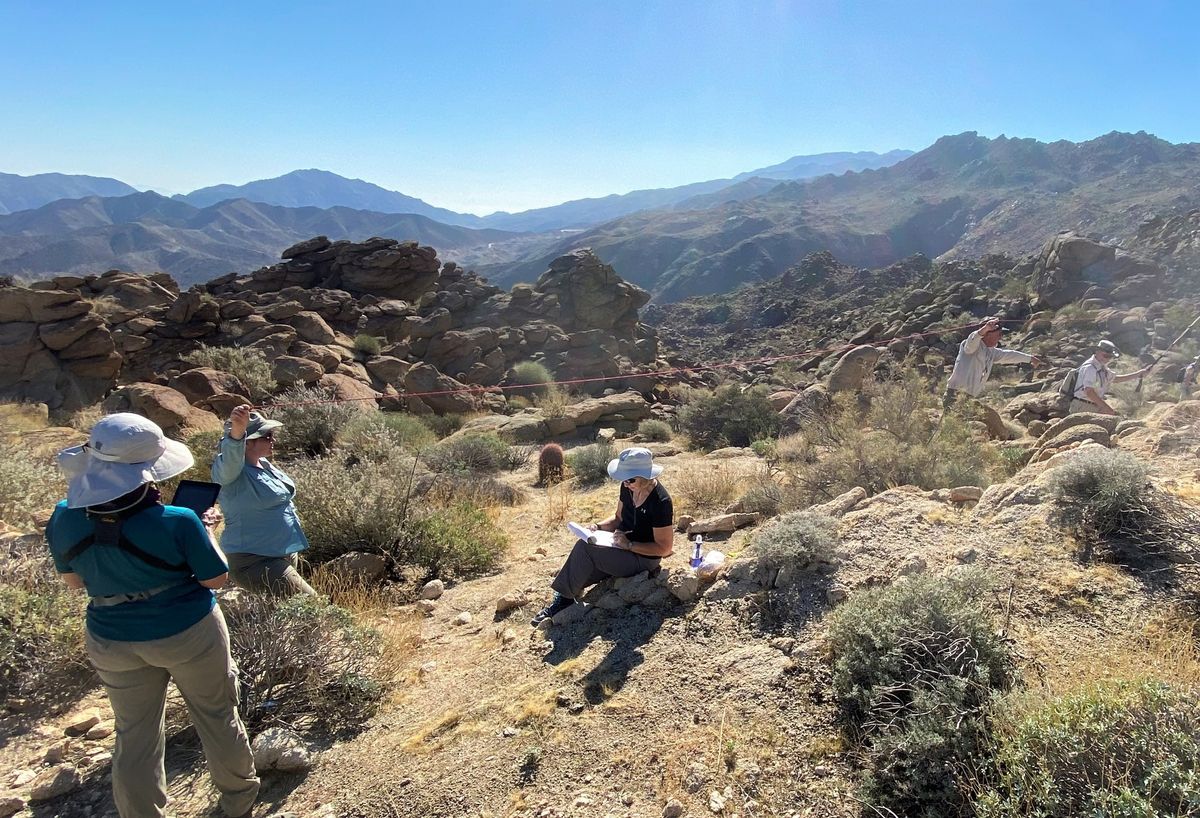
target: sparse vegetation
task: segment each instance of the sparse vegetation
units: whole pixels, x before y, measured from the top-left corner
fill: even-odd
[[[797,511],[780,516],[755,533],[752,543],[758,566],[766,570],[776,570],[786,567],[790,569],[803,569],[824,562],[832,562],[835,557],[838,540],[836,520],[826,515],[808,511]]]
[[[422,415],[421,419],[437,438],[442,439],[447,437],[462,428],[467,418],[454,412],[441,415]]]
[[[509,444],[494,434],[484,433],[453,438],[438,445],[426,452],[424,459],[427,465],[434,471],[450,474],[493,474],[506,467],[509,461]]]
[[[403,562],[422,567],[431,577],[470,576],[493,568],[508,547],[507,537],[495,524],[484,508],[467,500],[459,500],[445,507],[421,510],[407,525],[401,542],[399,555]]]
[[[266,415],[281,422],[283,426],[276,438],[275,450],[281,454],[320,456],[332,450],[340,434],[358,414],[377,413],[375,407],[352,403],[338,403],[333,391],[325,388],[293,387],[278,395],[279,408],[266,407],[263,411]]]
[[[32,517],[35,513],[49,510],[65,493],[65,482],[57,468],[48,457],[40,457],[18,445],[0,442],[0,520],[19,528],[28,529],[32,524]]]
[[[571,475],[580,486],[592,486],[601,484],[608,479],[607,466],[614,456],[611,445],[607,442],[602,442],[576,448],[566,454],[566,461]]]
[[[759,513],[766,517],[775,516],[785,509],[790,501],[788,494],[784,487],[768,477],[764,477],[752,483],[749,488],[745,490],[736,502],[741,511],[751,513]]]
[[[1097,685],[1032,707],[998,711],[995,745],[995,784],[977,800],[976,813],[980,818],[1056,818],[1060,816],[1181,816],[1200,812],[1200,709],[1196,690],[1177,689],[1154,679]]]
[[[651,419],[647,419],[640,422],[637,428],[637,434],[641,436],[644,440],[654,442],[665,442],[671,440],[672,432],[670,425],[664,421]]]
[[[361,450],[366,456],[372,449],[385,454],[388,447],[385,442],[406,451],[414,453],[433,445],[437,438],[421,417],[403,412],[359,412],[342,429],[338,439],[339,447],[354,450]]]
[[[184,360],[197,366],[208,367],[232,375],[246,390],[246,395],[254,401],[260,401],[271,395],[278,386],[272,374],[272,367],[261,350],[252,348],[221,346],[209,346],[202,343],[199,348],[183,356]]]
[[[749,446],[753,441],[778,434],[781,419],[761,391],[755,389],[743,391],[736,385],[721,386],[714,393],[693,395],[679,413],[679,425],[694,447],[707,450],[728,446]]]
[[[1194,562],[1200,557],[1200,513],[1150,483],[1148,469],[1133,454],[1091,445],[1075,453],[1052,473],[1050,487],[1063,506],[1065,517],[1085,541],[1089,552],[1098,547],[1102,555],[1135,568],[1142,568],[1159,561]]]
[[[549,392],[549,385],[553,379],[553,375],[543,363],[532,361],[523,361],[513,366],[509,373],[507,384],[523,388],[509,390],[514,394],[530,399],[537,397],[543,397]]]
[[[751,475],[744,470],[734,468],[726,464],[713,465],[706,463],[695,467],[683,469],[671,475],[670,486],[676,509],[683,513],[705,513],[722,510],[736,500]]]
[[[868,773],[862,785],[865,803],[900,815],[957,816],[965,809],[964,789],[966,778],[986,753],[987,709],[994,692],[1009,689],[1015,676],[1007,644],[995,631],[980,602],[985,585],[982,573],[970,572],[952,580],[919,576],[884,589],[860,592],[832,613],[829,640],[834,657],[833,687],[850,739],[860,743]]]

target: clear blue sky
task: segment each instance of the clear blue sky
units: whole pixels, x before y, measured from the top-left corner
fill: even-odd
[[[943,134],[975,129],[983,134],[1082,140],[1114,130],[1147,130],[1172,141],[1200,141],[1200,2],[1019,2],[858,2],[827,0],[641,0],[440,2],[56,2],[52,0],[0,0],[5,40],[0,59],[0,170],[24,174],[51,171],[104,175],[171,192],[275,176],[297,168],[317,167],[360,178],[461,211],[519,210],[582,197],[724,177],[800,154],[839,150],[919,149]]]

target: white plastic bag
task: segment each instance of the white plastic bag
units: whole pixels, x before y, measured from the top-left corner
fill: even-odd
[[[724,566],[726,561],[726,555],[720,551],[710,550],[705,554],[701,563],[695,570],[698,575],[706,579],[715,577],[721,570]]]

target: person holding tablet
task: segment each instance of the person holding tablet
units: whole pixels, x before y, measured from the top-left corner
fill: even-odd
[[[316,592],[297,571],[298,554],[308,546],[294,503],[296,487],[290,477],[268,459],[273,451],[274,435],[283,425],[251,410],[250,405],[240,405],[232,411],[211,470],[212,480],[221,485],[218,502],[226,521],[219,544],[229,560],[231,578],[239,587],[283,596],[301,593],[315,596]]]
[[[168,683],[174,680],[201,741],[222,810],[229,816],[248,816],[260,790],[247,735],[237,711],[237,670],[231,656],[229,632],[213,591],[228,579],[228,566],[193,510],[161,503],[156,482],[184,473],[195,462],[186,445],[166,438],[158,425],[135,413],[118,413],[102,417],[91,430],[87,444],[62,450],[57,461],[68,481],[67,498],[56,506],[45,533],[57,571],[68,586],[88,593],[85,642],[88,655],[106,689],[114,714],[116,738],[112,762],[112,790],[116,807],[121,816],[163,816],[166,805],[164,716]]]

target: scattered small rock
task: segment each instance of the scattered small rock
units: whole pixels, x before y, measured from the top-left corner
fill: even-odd
[[[422,588],[418,597],[422,600],[435,600],[441,597],[445,589],[443,581],[439,579],[428,581]]]
[[[975,548],[968,546],[964,546],[957,549],[954,553],[955,559],[960,563],[967,564],[975,562],[978,556],[978,552]]]
[[[260,772],[271,770],[286,772],[307,771],[311,766],[311,759],[309,751],[300,737],[295,733],[282,727],[269,728],[255,737],[252,743],[252,749],[256,771]]]
[[[511,726],[506,726],[502,731],[502,735],[509,738],[517,736],[520,732],[518,728]]]
[[[80,714],[67,724],[64,730],[65,735],[70,736],[77,736],[85,734],[90,729],[102,721],[101,715],[96,710],[88,710]]]
[[[516,641],[518,637],[515,630],[511,628],[506,628],[502,634],[501,639],[504,644],[510,644]]]
[[[927,569],[927,563],[922,557],[914,553],[907,556],[898,569],[898,575],[908,577],[924,573]]]
[[[496,601],[496,610],[497,614],[504,614],[512,610],[523,607],[529,603],[528,597],[522,592],[509,592]]]
[[[63,765],[42,771],[32,783],[30,794],[30,800],[34,802],[49,800],[72,792],[79,788],[82,782],[82,777],[76,768],[71,765]]]
[[[43,762],[50,765],[56,765],[62,763],[65,759],[72,743],[68,740],[61,740],[48,748],[43,755]]]
[[[419,665],[418,672],[419,676],[423,678],[429,675],[435,671],[437,667],[437,663],[432,661]]]
[[[437,608],[436,602],[428,599],[423,599],[418,601],[417,605],[418,609],[424,616],[429,617],[433,616]]]
[[[453,625],[458,626],[469,625],[472,621],[472,616],[470,612],[464,611],[457,615],[452,622]]]
[[[85,733],[85,738],[89,740],[99,740],[111,736],[115,729],[115,723],[111,720],[101,722],[93,727]]]
[[[710,811],[717,815],[723,812],[726,804],[726,796],[722,793],[715,790],[710,792],[708,804]]]
[[[684,808],[682,804],[679,800],[672,798],[667,802],[662,811],[662,818],[681,818],[684,812]]]
[[[25,799],[19,796],[12,795],[0,796],[0,818],[9,818],[25,809],[26,805]]]
[[[13,788],[19,788],[24,786],[35,779],[38,774],[31,770],[23,769],[14,772],[10,780],[10,786]]]
[[[977,501],[982,497],[983,489],[975,486],[962,486],[951,489],[949,498],[951,502],[959,503]]]

